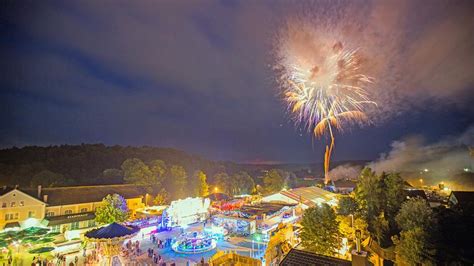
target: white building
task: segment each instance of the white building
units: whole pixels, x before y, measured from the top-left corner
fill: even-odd
[[[263,197],[261,202],[281,202],[293,204],[297,204],[301,203],[303,209],[317,205],[317,204],[326,203],[333,206],[337,205],[337,196],[336,194],[314,186],[309,187],[304,187],[287,190],[283,190],[277,193]]]

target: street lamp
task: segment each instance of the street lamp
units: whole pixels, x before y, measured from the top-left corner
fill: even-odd
[[[218,189],[217,185],[214,189],[214,190],[217,194],[218,191]]]

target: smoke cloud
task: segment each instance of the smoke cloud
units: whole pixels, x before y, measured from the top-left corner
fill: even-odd
[[[450,187],[461,189],[474,188],[473,172],[474,160],[470,152],[470,148],[474,147],[474,127],[470,127],[466,132],[456,137],[450,137],[433,144],[424,144],[423,138],[418,136],[408,137],[402,140],[394,141],[390,152],[386,154],[382,154],[378,160],[371,162],[368,166],[378,173],[384,172],[400,172],[404,178],[418,185],[416,182],[423,182],[424,185],[433,185],[441,182],[450,183]]]

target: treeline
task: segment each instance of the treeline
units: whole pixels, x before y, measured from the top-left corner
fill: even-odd
[[[253,166],[247,167],[230,162],[215,162],[177,150],[168,148],[107,146],[100,144],[83,144],[81,145],[68,145],[44,147],[29,147],[0,150],[0,185],[19,185],[25,187],[35,187],[40,184],[45,187],[77,185],[114,184],[128,183],[162,187],[163,191],[157,196],[162,199],[174,199],[189,196],[195,196],[213,192],[218,192],[230,195],[257,193],[270,193],[286,187],[291,188],[299,185],[294,174],[280,169],[273,169],[265,170]]]
[[[264,172],[262,176],[255,178],[245,171],[241,171],[229,174],[223,169],[213,175],[209,175],[204,171],[199,169],[192,172],[187,172],[184,167],[178,164],[170,164],[162,160],[153,160],[148,162],[144,162],[137,158],[130,158],[123,162],[120,169],[106,169],[104,174],[121,175],[126,183],[161,187],[161,191],[155,197],[154,204],[163,204],[170,200],[184,198],[189,196],[193,197],[200,196],[204,197],[211,193],[224,193],[231,196],[244,194],[271,193],[278,191],[293,184],[294,176],[287,172],[278,169],[274,169]]]
[[[171,165],[179,163],[187,172],[191,173],[199,169],[204,170],[212,175],[224,169],[233,172],[238,166],[232,163],[218,163],[171,148],[142,147],[106,146],[102,144],[84,144],[80,145],[67,145],[43,147],[33,146],[0,150],[0,185],[13,185],[30,186],[36,180],[51,179],[51,185],[79,185],[112,184],[123,183],[122,176],[110,169],[120,169],[123,162],[130,158],[137,158],[145,162],[149,162],[153,160],[162,160]]]

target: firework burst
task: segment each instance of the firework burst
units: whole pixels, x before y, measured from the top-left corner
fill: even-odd
[[[296,123],[313,132],[315,137],[321,137],[328,132],[331,142],[326,147],[324,167],[326,184],[329,180],[329,165],[334,143],[334,130],[341,131],[349,124],[363,124],[369,122],[365,110],[368,105],[377,105],[370,98],[367,88],[374,83],[374,79],[363,73],[363,59],[358,49],[346,48],[344,43],[333,36],[319,34],[304,28],[295,29],[289,28],[280,36],[277,50],[279,82],[283,91],[283,97]]]

